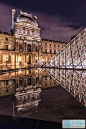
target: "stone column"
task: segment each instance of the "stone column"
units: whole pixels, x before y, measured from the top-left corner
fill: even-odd
[[[26,62],[27,54],[25,54],[25,64]]]
[[[26,52],[27,50],[27,46],[28,44],[26,42]]]
[[[23,51],[25,51],[25,43],[22,44],[24,44],[23,47]]]
[[[16,65],[16,54],[14,54],[14,65]]]
[[[18,49],[17,49],[19,52],[19,42],[18,45]]]

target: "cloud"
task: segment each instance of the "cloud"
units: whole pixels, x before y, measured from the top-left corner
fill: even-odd
[[[65,21],[67,22],[63,22],[62,19],[64,17],[60,17],[57,15],[48,15],[44,13],[31,11],[32,10],[23,10],[21,9],[23,11],[27,11],[28,13],[32,13],[32,15],[36,15],[38,18],[38,24],[41,29],[41,37],[44,38],[56,40],[61,41],[68,42],[70,40],[71,36],[73,36],[79,33],[83,28],[82,26],[76,29],[76,28],[73,27],[76,26],[73,22],[69,22],[65,17]],[[11,27],[12,23],[12,8],[14,8],[17,10],[17,14],[20,9],[19,8],[13,7],[9,5],[3,4],[0,2],[0,30],[2,30],[8,32],[10,27]]]
[[[38,17],[39,26],[42,27],[41,33],[41,37],[44,38],[51,39],[60,41],[67,42],[72,38],[70,37],[76,35],[84,28],[83,26],[79,27],[76,29],[74,27],[75,24],[71,23],[73,22],[65,22],[65,23],[60,20],[62,19],[58,17],[60,16],[54,16],[43,14],[36,14]]]

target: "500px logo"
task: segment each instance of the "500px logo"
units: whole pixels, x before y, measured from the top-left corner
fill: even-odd
[[[85,128],[85,120],[62,120],[62,128]]]
[[[63,124],[64,129],[65,128],[70,127],[67,125],[70,125],[70,121],[69,120],[65,120]]]

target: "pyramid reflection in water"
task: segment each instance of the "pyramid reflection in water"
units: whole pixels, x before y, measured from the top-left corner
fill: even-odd
[[[47,68],[42,69],[47,73],[55,80],[64,88],[71,94],[80,102],[86,107],[86,71],[84,70],[85,71],[70,70],[61,69]]]

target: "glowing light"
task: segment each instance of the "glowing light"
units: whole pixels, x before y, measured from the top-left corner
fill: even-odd
[[[21,70],[18,71],[21,73]]]
[[[8,73],[5,74],[8,75]]]
[[[19,61],[21,61],[21,57],[19,57]]]

